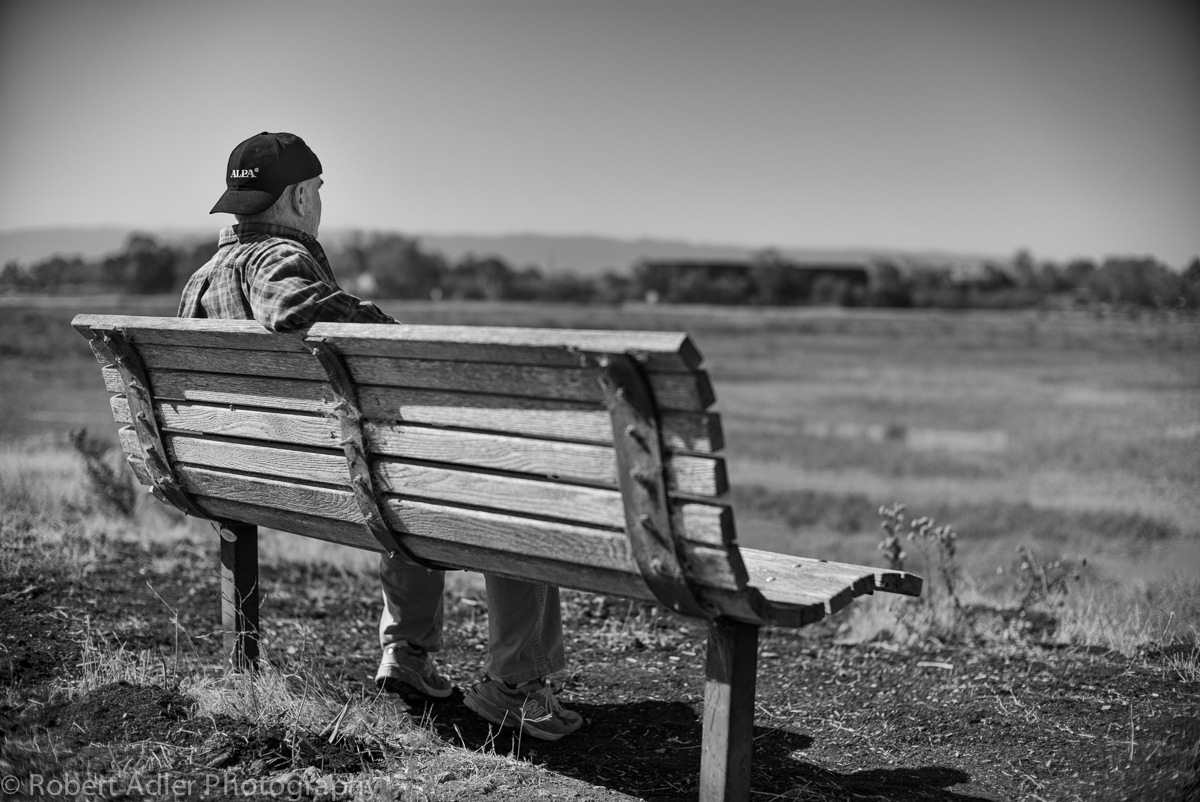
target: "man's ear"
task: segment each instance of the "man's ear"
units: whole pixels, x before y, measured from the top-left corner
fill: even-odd
[[[290,206],[293,212],[302,218],[304,214],[304,210],[308,202],[308,200],[304,183],[300,183],[293,185],[290,189],[291,195],[290,202]]]

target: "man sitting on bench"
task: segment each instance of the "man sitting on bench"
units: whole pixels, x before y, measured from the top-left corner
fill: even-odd
[[[218,253],[191,277],[184,288],[179,317],[253,319],[275,332],[290,332],[318,322],[397,323],[377,307],[340,289],[317,237],[321,216],[322,165],[303,140],[293,134],[264,132],[239,144],[231,153],[226,172],[227,189],[210,212],[234,213],[238,224],[220,231]],[[554,741],[580,728],[582,716],[563,708],[545,678],[565,667],[558,587],[485,575],[489,610],[489,648],[484,678],[465,692],[464,704],[482,717],[500,726],[519,726],[533,737]],[[421,567],[400,556],[381,555],[380,571],[384,604],[379,630],[383,653],[375,682],[386,691],[423,699],[445,699],[453,693],[452,684],[439,674],[429,653],[442,649],[444,572]]]

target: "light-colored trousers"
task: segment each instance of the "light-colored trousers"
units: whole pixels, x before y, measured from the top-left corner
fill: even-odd
[[[559,592],[557,586],[521,581],[485,574],[488,604],[489,652],[484,668],[491,677],[513,684],[544,677],[565,667]],[[442,648],[444,572],[425,569],[399,556],[390,559],[386,554],[381,556],[380,571],[384,605],[379,628],[381,646],[385,648],[402,640],[415,647],[435,652]]]

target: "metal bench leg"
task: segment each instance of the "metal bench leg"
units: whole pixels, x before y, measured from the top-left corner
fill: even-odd
[[[707,654],[700,784],[700,802],[732,802],[749,799],[756,674],[758,627],[750,624],[720,620],[710,623]]]
[[[253,669],[256,665],[259,654],[258,536],[257,526],[224,521],[220,526],[220,545],[223,645],[235,669]]]

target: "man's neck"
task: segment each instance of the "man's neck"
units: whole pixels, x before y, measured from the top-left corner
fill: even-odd
[[[236,233],[264,233],[285,236],[302,241],[316,241],[316,237],[301,229],[293,226],[277,222],[265,222],[250,221],[239,223],[232,227]]]

